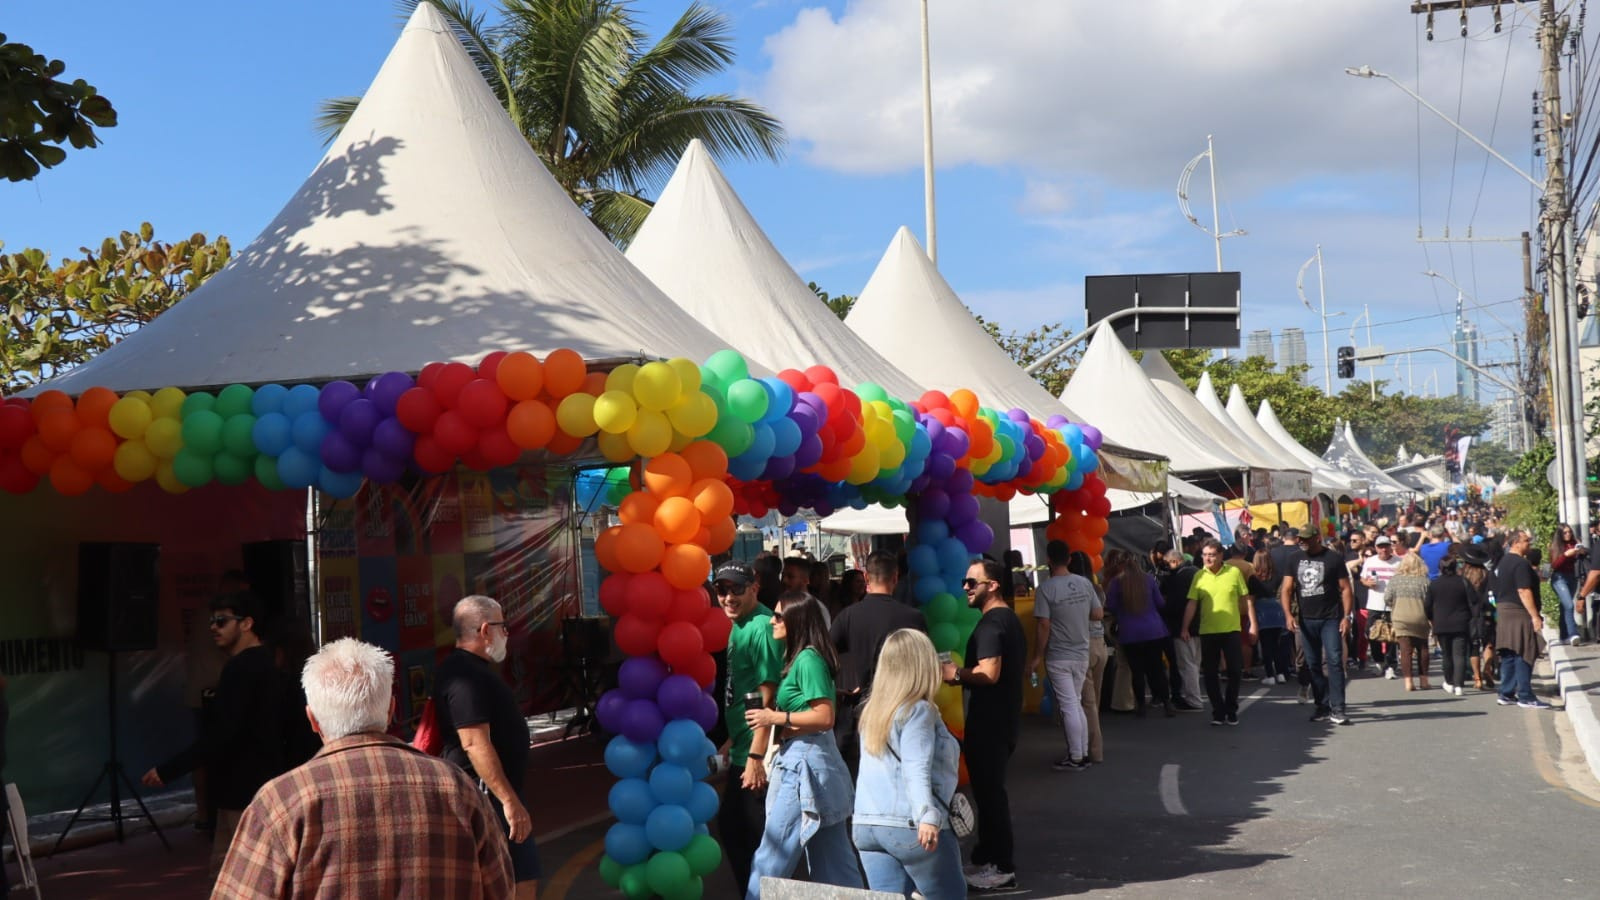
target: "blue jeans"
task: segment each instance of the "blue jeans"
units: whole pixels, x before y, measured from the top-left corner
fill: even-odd
[[[788,878],[793,875],[803,852],[813,883],[861,889],[863,883],[850,838],[848,815],[853,806],[853,788],[831,732],[793,738],[782,746],[767,789],[764,833],[753,859],[746,900],[759,900],[761,877]],[[818,806],[808,815],[807,806]]]
[[[860,854],[868,889],[907,896],[914,890],[930,900],[966,897],[967,889],[962,870],[960,850],[955,833],[948,828],[941,831],[936,849],[930,852],[919,845],[916,828],[878,825],[855,825],[853,831],[855,845]]]
[[[1299,638],[1306,665],[1309,669],[1316,705],[1342,715],[1345,708],[1345,684],[1344,643],[1339,628],[1340,618],[1320,619],[1301,618],[1299,625]],[[1324,655],[1328,670],[1324,672]]]
[[[1560,639],[1565,641],[1579,635],[1575,614],[1575,599],[1578,587],[1575,575],[1561,572],[1552,572],[1551,584],[1559,600],[1560,609],[1559,634]]]
[[[1536,699],[1531,688],[1532,666],[1519,655],[1510,650],[1500,649],[1500,684],[1498,692],[1503,699],[1524,702],[1532,702]]]

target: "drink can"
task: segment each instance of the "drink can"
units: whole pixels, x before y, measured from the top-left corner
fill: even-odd
[[[744,708],[748,710],[762,709],[764,705],[763,697],[760,692],[751,692],[744,694],[743,699]]]

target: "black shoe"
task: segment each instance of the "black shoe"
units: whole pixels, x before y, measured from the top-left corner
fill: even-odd
[[[1231,712],[1226,714],[1225,723],[1230,726],[1237,726],[1239,723],[1239,719],[1236,713]]]
[[[1185,700],[1180,699],[1173,704],[1174,708],[1180,711],[1187,712],[1196,712],[1200,711],[1204,708],[1198,705],[1192,704]]]
[[[1210,724],[1214,726],[1220,726],[1225,724],[1225,717],[1222,715],[1214,715],[1211,720]]]
[[[1331,709],[1319,706],[1314,711],[1309,721],[1314,723],[1319,722],[1324,722],[1329,720],[1331,715]]]
[[[1168,718],[1172,718],[1176,716],[1177,711],[1175,707],[1171,702],[1163,703],[1163,708],[1164,716]]]

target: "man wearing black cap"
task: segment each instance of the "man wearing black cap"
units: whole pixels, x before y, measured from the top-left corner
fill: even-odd
[[[744,563],[729,562],[716,569],[713,580],[714,594],[732,624],[727,650],[727,675],[723,709],[729,736],[725,749],[729,759],[729,776],[717,821],[724,852],[741,895],[749,881],[752,861],[765,829],[765,791],[767,779],[763,758],[769,749],[770,731],[753,732],[745,719],[745,696],[759,693],[762,707],[772,707],[783,667],[784,647],[772,634],[771,611],[757,600],[759,585],[754,570]]]
[[[831,623],[830,636],[841,657],[839,693],[839,714],[835,727],[835,735],[850,772],[855,776],[859,765],[859,742],[856,724],[862,701],[872,685],[879,654],[887,637],[896,630],[907,628],[926,631],[925,617],[915,609],[895,601],[893,596],[898,580],[897,562],[892,552],[880,550],[869,554],[864,565],[867,593],[860,601],[844,609]]]

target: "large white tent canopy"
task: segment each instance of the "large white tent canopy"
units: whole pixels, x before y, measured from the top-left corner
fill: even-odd
[[[543,353],[566,346],[592,360],[679,356],[702,360],[727,345],[659,291],[581,214],[513,124],[435,8],[421,3],[349,122],[299,189],[262,233],[193,294],[109,350],[46,385],[73,393],[98,385],[118,390],[355,378],[396,370],[414,371],[433,360],[475,361],[494,349]]]
[[[1164,447],[1164,442],[1131,442],[1108,433],[1094,417],[1086,418],[1053,397],[993,342],[934,266],[908,229],[900,227],[844,323],[908,376],[926,388],[947,392],[962,388],[974,391],[984,405],[1001,409],[1020,408],[1041,420],[1058,413],[1075,422],[1092,424],[1110,439],[1101,447],[1102,474],[1109,486],[1143,489],[1164,485],[1164,473],[1158,463],[1165,453],[1129,448]]]
[[[1240,432],[1249,437],[1259,445],[1277,452],[1283,460],[1296,462],[1311,471],[1312,486],[1315,491],[1337,496],[1352,493],[1349,477],[1319,461],[1315,464],[1301,461],[1293,452],[1279,443],[1261,424],[1251,412],[1241,389],[1235,384],[1230,387],[1229,397],[1223,412]]]
[[[1401,483],[1388,475],[1367,456],[1358,443],[1348,422],[1336,423],[1330,444],[1323,457],[1329,464],[1352,476],[1365,479],[1374,491],[1384,495],[1416,493],[1416,489]]]
[[[1341,480],[1348,485],[1349,493],[1364,493],[1368,485],[1366,478],[1357,478],[1332,466],[1297,442],[1282,424],[1269,401],[1263,398],[1256,416],[1257,420],[1263,431],[1275,440],[1292,455],[1313,467],[1313,472],[1322,468],[1325,480]],[[1329,473],[1333,473],[1330,479]]]
[[[775,370],[821,364],[832,368],[846,386],[874,381],[893,395],[909,401],[919,398],[924,390],[842,322],[818,298],[774,247],[699,140],[692,141],[627,252],[627,258],[682,308],[747,357]]]

